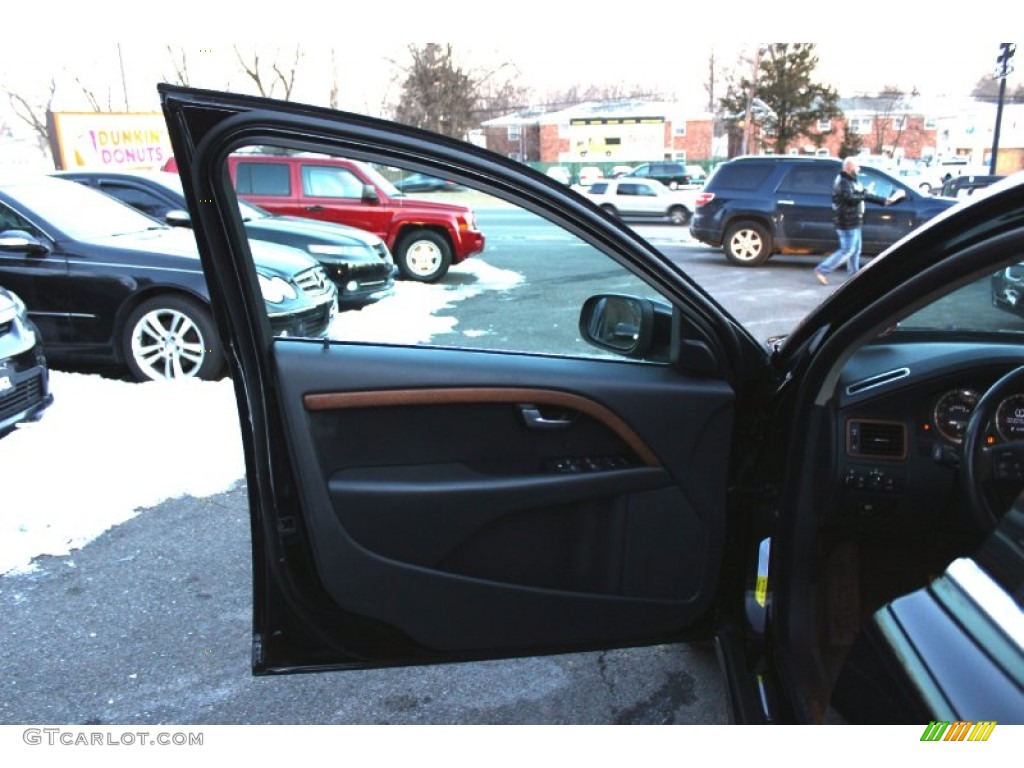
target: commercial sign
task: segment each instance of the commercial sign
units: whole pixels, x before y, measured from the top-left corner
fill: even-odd
[[[581,161],[649,160],[663,158],[665,150],[665,119],[660,117],[636,117],[632,118],[572,118],[569,123],[570,160]]]
[[[58,170],[95,169],[158,169],[173,155],[163,113],[51,113],[47,116],[55,164]]]

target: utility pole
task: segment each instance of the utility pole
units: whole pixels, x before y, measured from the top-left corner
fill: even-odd
[[[1000,80],[997,109],[989,171],[990,175],[996,175],[998,149],[1002,114],[1007,75],[1014,70],[1010,61],[1014,56],[1016,45],[1012,43],[1000,43],[1000,55],[997,58],[997,67],[994,76]]]
[[[752,109],[757,87],[760,61],[762,53],[762,46],[758,42],[753,62],[753,68],[751,86],[748,92],[744,122],[744,131],[740,155],[748,154],[752,130]]]

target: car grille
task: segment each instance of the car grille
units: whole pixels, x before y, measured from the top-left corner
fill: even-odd
[[[303,292],[305,294],[311,298],[316,299],[328,294],[330,290],[330,284],[326,273],[322,266],[316,266],[298,273],[295,277],[295,281]]]
[[[327,303],[309,310],[281,316],[271,319],[271,330],[276,336],[286,332],[288,336],[300,337],[314,337],[319,338],[326,335],[332,316],[333,303]]]
[[[0,393],[0,422],[38,405],[43,399],[43,392],[42,373],[38,372],[16,384],[13,388]]]

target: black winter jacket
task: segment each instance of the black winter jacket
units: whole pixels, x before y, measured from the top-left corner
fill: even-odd
[[[832,200],[833,220],[837,229],[846,230],[860,228],[863,222],[865,201],[881,204],[885,203],[887,199],[868,193],[855,176],[843,170],[837,177],[834,183],[832,194]]]

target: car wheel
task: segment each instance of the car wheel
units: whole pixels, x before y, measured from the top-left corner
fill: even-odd
[[[668,210],[668,215],[670,222],[674,225],[685,226],[690,222],[691,214],[684,206],[674,206]]]
[[[679,185],[679,183],[675,180],[671,180],[668,185],[670,190],[674,190],[678,189]]]
[[[406,278],[422,282],[435,282],[440,279],[447,273],[452,261],[451,249],[446,239],[440,234],[427,230],[417,230],[402,237],[397,246],[395,257],[401,272]]]
[[[725,254],[729,260],[736,264],[744,266],[758,266],[767,261],[772,252],[771,238],[765,227],[755,222],[745,221],[730,226],[726,234],[724,245]]]
[[[919,187],[920,191],[926,194],[931,194],[933,188],[931,184],[927,183],[922,183]]]
[[[183,297],[168,295],[148,299],[133,310],[127,319],[123,339],[123,353],[130,371],[138,381],[196,378],[209,380],[216,378],[223,368],[224,360],[209,311],[195,301]]]

